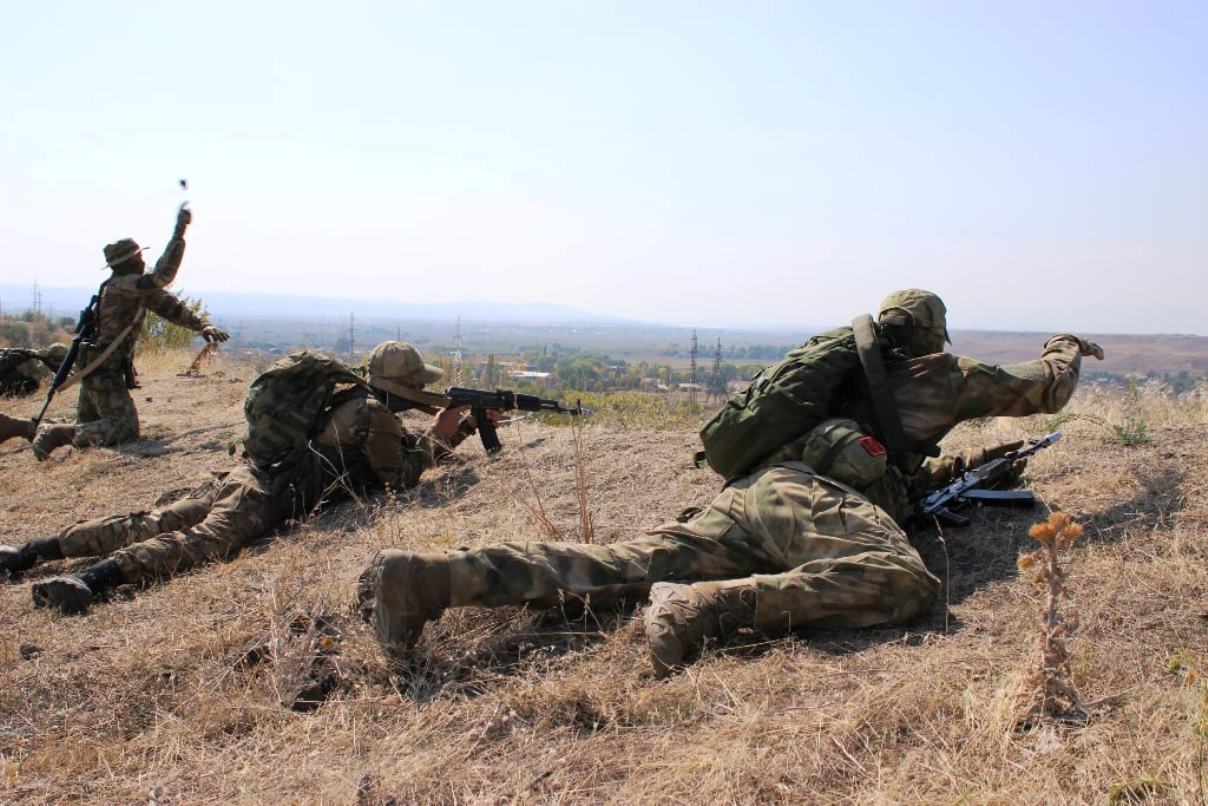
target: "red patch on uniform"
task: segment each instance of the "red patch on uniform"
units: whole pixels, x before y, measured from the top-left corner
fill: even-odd
[[[885,456],[887,452],[884,446],[880,443],[872,436],[864,436],[859,439],[859,443],[870,456],[875,457]]]

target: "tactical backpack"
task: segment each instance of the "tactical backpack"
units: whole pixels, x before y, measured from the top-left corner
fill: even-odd
[[[323,414],[336,404],[337,387],[352,385],[352,392],[368,392],[368,385],[356,372],[341,362],[320,354],[306,351],[290,355],[274,364],[251,382],[244,404],[244,411],[248,426],[243,445],[244,455],[262,469],[279,468],[301,452],[314,435]],[[347,390],[341,390],[338,394],[343,397]]]
[[[855,338],[850,328],[839,328],[816,336],[757,374],[745,391],[734,396],[702,427],[700,435],[704,450],[695,454],[698,466],[705,462],[728,482],[746,473],[775,450],[810,431],[822,421],[832,416],[832,406],[853,369],[861,366]]]

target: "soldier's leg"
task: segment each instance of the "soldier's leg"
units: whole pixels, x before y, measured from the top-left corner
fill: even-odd
[[[575,596],[599,605],[623,597],[644,596],[652,584],[661,580],[719,579],[778,568],[766,554],[748,544],[729,510],[735,494],[726,490],[706,510],[687,523],[671,523],[631,541],[604,545],[559,543],[510,543],[459,552],[417,554],[393,550],[381,551],[360,577],[357,597],[363,618],[373,621],[380,641],[390,652],[406,648],[415,642],[424,624],[450,606],[495,606],[519,604],[550,606]]]
[[[886,513],[850,489],[802,471],[799,467],[773,468],[748,487],[743,525],[756,543],[767,546],[790,571],[719,582],[658,586],[652,593],[652,604],[645,616],[648,639],[656,672],[663,673],[675,667],[707,637],[722,636],[744,626],[774,632],[808,624],[855,628],[902,623],[931,607],[940,587],[898,525]]]
[[[32,540],[18,547],[0,546],[0,570],[15,575],[24,573],[43,561],[74,557],[103,556],[128,545],[145,540],[158,534],[186,529],[201,522],[210,511],[218,488],[213,482],[207,482],[184,498],[164,507],[151,511],[99,518],[75,524],[56,536]]]
[[[32,441],[35,431],[33,420],[14,418],[0,412],[0,443],[12,438],[19,437],[28,441]]]
[[[140,430],[137,411],[126,384],[124,373],[119,365],[116,369],[110,369],[108,360],[105,365],[84,378],[81,382],[81,402],[78,412],[78,422],[72,442],[77,447],[120,444],[137,438]]]
[[[123,581],[129,583],[142,582],[171,576],[204,563],[227,558],[286,519],[289,513],[270,493],[269,478],[249,465],[240,465],[218,486],[210,512],[201,523],[191,528],[160,535],[118,551],[112,556],[122,570]]]
[[[271,496],[267,477],[249,466],[241,465],[219,485],[209,512],[200,524],[183,530],[158,535],[115,552],[110,558],[86,569],[80,577],[99,569],[111,569],[102,575],[102,588],[124,583],[140,583],[171,576],[204,563],[227,557],[283,521],[289,514],[288,509]],[[75,612],[88,606],[78,606],[78,577],[60,577],[35,583],[33,591],[35,606],[55,606]],[[89,584],[91,595],[101,592],[96,586]]]
[[[137,512],[122,516],[110,516],[76,524],[63,531],[57,539],[64,557],[101,556],[164,533],[186,530],[201,523],[211,511],[218,489],[212,486],[198,494],[192,494],[165,507],[147,512]]]

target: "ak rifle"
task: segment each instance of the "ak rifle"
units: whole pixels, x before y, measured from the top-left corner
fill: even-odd
[[[91,298],[87,307],[81,310],[68,352],[59,366],[49,387],[46,398],[41,409],[33,421],[35,427],[41,422],[56,393],[66,382],[78,358],[82,342],[91,338],[95,335],[97,324],[97,312],[99,308],[99,293]]]
[[[971,520],[955,511],[971,502],[977,502],[1029,507],[1035,504],[1035,494],[1029,490],[1002,490],[990,488],[1007,476],[1015,462],[1028,457],[1060,440],[1062,436],[1061,432],[1053,432],[1040,439],[1032,441],[1029,445],[982,464],[966,472],[943,487],[926,495],[920,506],[921,513],[926,516],[932,516],[946,524],[959,527],[967,526]]]
[[[440,393],[417,390],[395,393],[415,404],[416,408],[433,413],[440,409],[470,406],[484,450],[489,454],[497,454],[502,448],[495,423],[487,416],[487,411],[492,410],[503,412],[515,410],[534,412],[545,412],[575,415],[590,415],[592,411],[581,406],[578,400],[573,406],[566,406],[558,401],[501,389],[492,391],[453,386]]]

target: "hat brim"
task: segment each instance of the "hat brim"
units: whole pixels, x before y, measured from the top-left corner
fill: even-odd
[[[432,365],[424,364],[422,370],[416,374],[415,379],[426,385],[437,381],[444,377],[444,373],[443,369]]]
[[[120,257],[106,263],[101,269],[111,269],[129,260],[138,255],[147,249],[147,247],[140,247]]]

